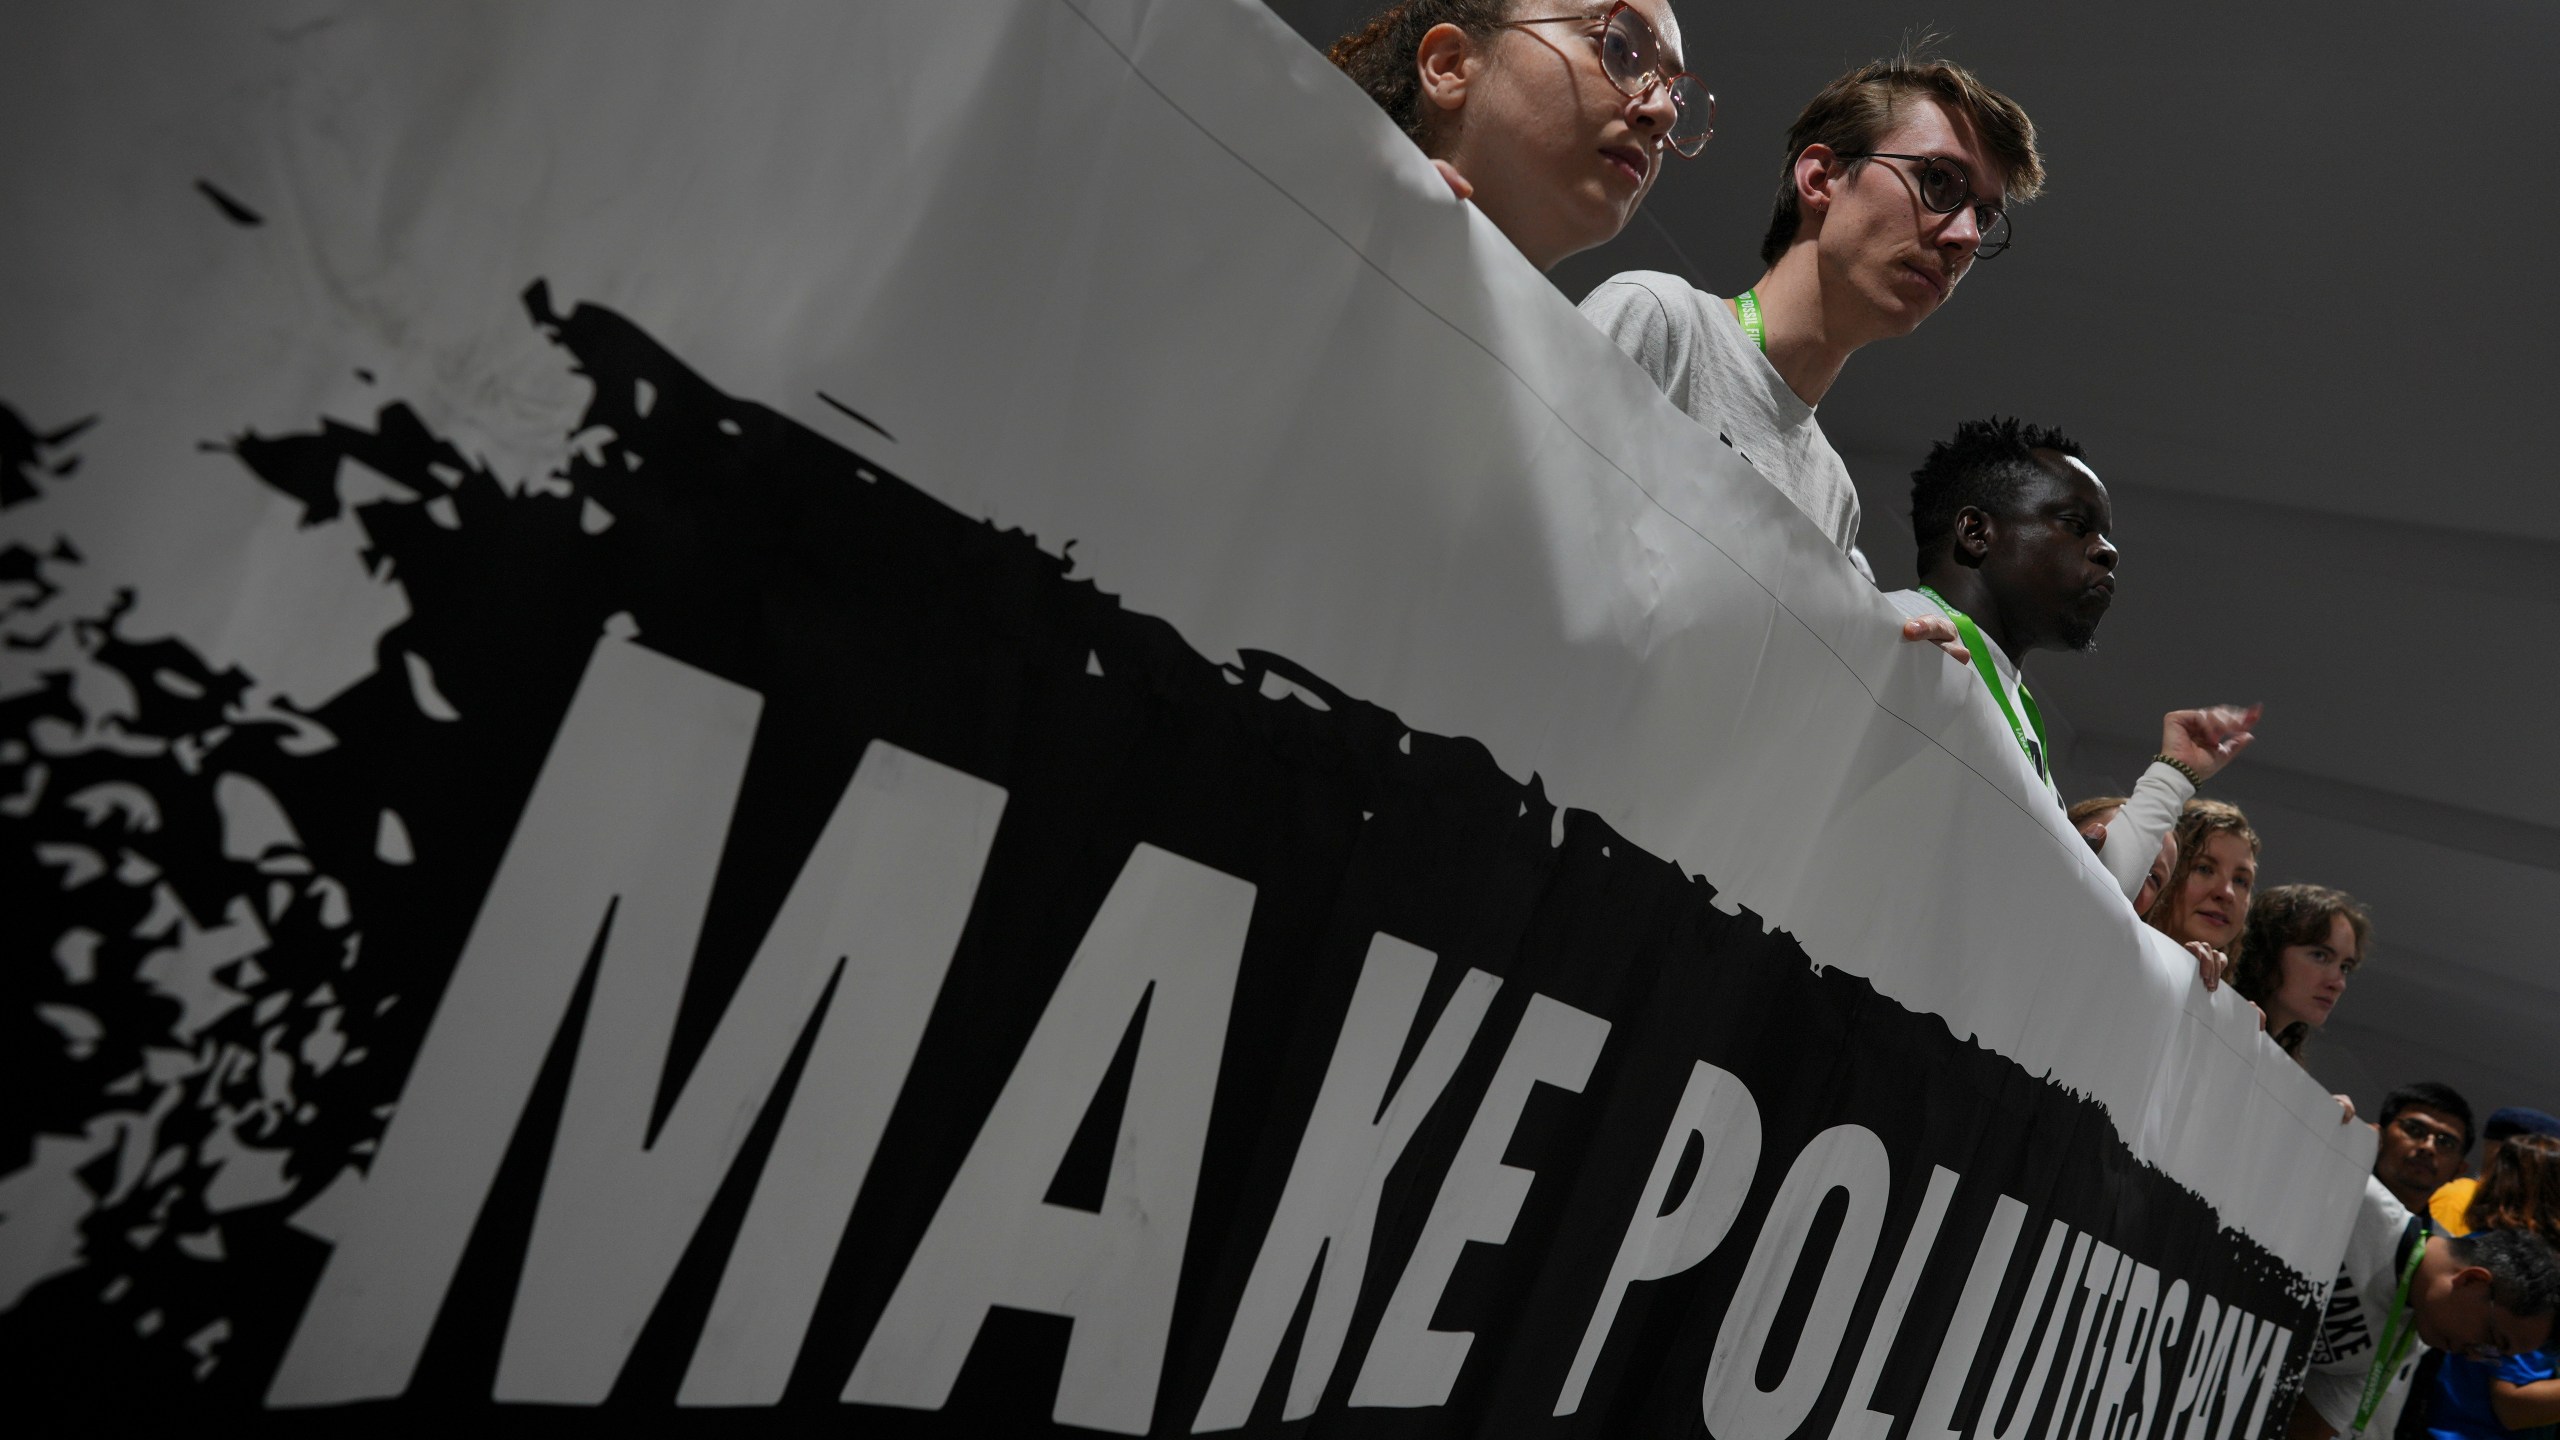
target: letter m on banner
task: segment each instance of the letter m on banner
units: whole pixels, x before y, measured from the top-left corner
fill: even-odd
[[[373,1166],[268,1393],[271,1405],[313,1405],[392,1397],[406,1390],[537,1076],[592,955],[596,978],[497,1373],[498,1400],[601,1403],[800,1039],[815,1030],[796,1094],[825,1096],[826,1114],[795,1104],[784,1118],[707,1324],[687,1390],[733,1400],[778,1399],[809,1313],[965,921],[1006,796],[1000,788],[880,742],[871,745],[662,1125],[648,1124],[762,703],[755,693],[611,636],[599,642],[455,969]]]

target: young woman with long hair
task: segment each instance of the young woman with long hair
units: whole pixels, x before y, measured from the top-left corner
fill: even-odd
[[[2109,828],[2129,802],[2124,796],[2097,796],[2070,805],[2065,815],[2076,831],[2102,856]],[[2146,874],[2130,899],[2137,916],[2146,913],[2166,887],[2178,856],[2175,829],[2163,833]],[[2229,965],[2228,958],[2220,948],[2197,941],[2182,943],[2198,963],[2200,977],[2207,990],[2214,990],[2222,981]]]
[[[2238,938],[2250,907],[2258,870],[2259,841],[2240,809],[2225,802],[2197,798],[2188,802],[2172,831],[2178,854],[2168,880],[2142,918],[2180,943],[2201,942],[2228,953]]]

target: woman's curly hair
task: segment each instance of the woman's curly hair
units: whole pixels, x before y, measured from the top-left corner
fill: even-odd
[[[2554,1244],[2560,1244],[2560,1137],[2529,1133],[2509,1136],[2499,1143],[2499,1154],[2486,1166],[2463,1219],[2472,1230],[2517,1229],[2533,1231]]]
[[[1440,24],[1452,24],[1474,39],[1490,38],[1508,15],[1512,0],[1404,0],[1377,15],[1363,27],[1340,38],[1328,50],[1328,59],[1357,82],[1404,132],[1430,154],[1429,119],[1422,105],[1417,54],[1423,36]]]

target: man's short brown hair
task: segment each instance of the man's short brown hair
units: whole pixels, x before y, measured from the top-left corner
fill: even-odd
[[[2033,199],[2046,178],[2033,123],[2016,102],[1986,85],[1965,68],[1929,55],[1924,40],[1888,58],[1871,61],[1834,80],[1815,96],[1790,129],[1787,141],[1787,165],[1761,252],[1762,263],[1773,265],[1797,236],[1801,220],[1796,193],[1795,162],[1809,145],[1823,144],[1837,153],[1863,156],[1894,129],[1898,104],[1908,96],[1937,100],[1952,114],[1970,123],[2005,174],[2007,200],[2015,204]]]

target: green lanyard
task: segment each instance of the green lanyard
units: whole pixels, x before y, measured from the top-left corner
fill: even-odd
[[[2021,680],[2018,689],[2018,708],[2012,707],[1990,656],[1990,647],[1974,620],[1948,603],[1932,588],[1923,584],[1918,590],[1950,617],[2021,749],[2038,775],[2050,788],[2053,783],[2048,760],[2050,752],[2038,705]],[[2017,708],[2024,709],[2025,719],[2022,724]],[[2028,739],[2031,726],[2034,739]]]
[[[1756,298],[1756,287],[1740,295],[1735,302],[1739,320],[1748,335],[1758,349],[1765,355],[1767,350],[1764,327],[1760,305]]]
[[[2422,1222],[2409,1257],[2404,1265],[2392,1311],[2374,1363],[2367,1376],[2349,1436],[2360,1437],[2416,1337],[2407,1297],[2425,1251],[2430,1231]]]

